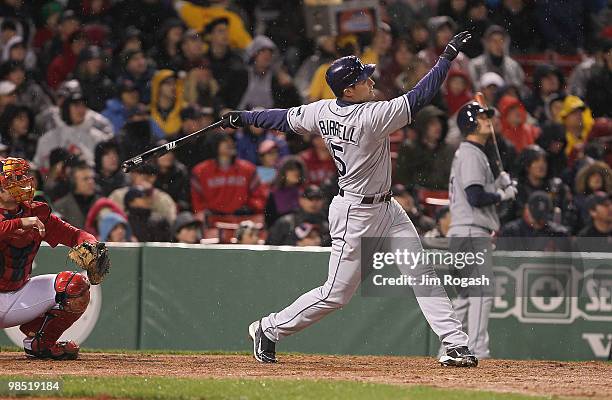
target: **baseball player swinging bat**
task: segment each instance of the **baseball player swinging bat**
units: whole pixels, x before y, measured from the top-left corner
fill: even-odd
[[[162,156],[172,150],[182,146],[201,136],[203,134],[217,128],[222,127],[224,121],[222,120],[208,126],[183,137],[151,149],[123,162],[121,167],[124,172],[129,172],[141,164],[149,160]]]

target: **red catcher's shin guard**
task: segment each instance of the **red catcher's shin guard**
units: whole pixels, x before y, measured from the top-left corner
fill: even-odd
[[[49,311],[43,316],[20,326],[20,330],[28,337],[24,341],[24,348],[27,355],[32,357],[62,359],[76,359],[80,348],[73,342],[56,342],[59,338],[84,312],[89,302],[89,282],[85,276],[72,272],[61,272],[56,278],[55,285],[56,293],[57,307]]]

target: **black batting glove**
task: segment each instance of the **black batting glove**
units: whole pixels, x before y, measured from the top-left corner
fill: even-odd
[[[231,128],[236,129],[240,128],[244,126],[241,115],[243,113],[240,111],[230,111],[222,116],[222,128]]]
[[[453,61],[467,42],[467,41],[471,39],[471,33],[468,31],[463,31],[454,36],[448,43],[440,57],[444,58],[450,61]]]

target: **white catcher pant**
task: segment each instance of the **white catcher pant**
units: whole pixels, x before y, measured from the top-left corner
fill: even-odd
[[[31,278],[21,289],[11,292],[0,292],[0,328],[6,328],[21,325],[43,315],[56,305],[55,298],[56,292],[54,288],[54,282],[57,274],[46,274]]]
[[[361,276],[361,237],[404,238],[396,243],[390,242],[385,245],[385,251],[393,251],[402,243],[404,249],[407,242],[413,243],[414,249],[410,250],[417,252],[422,249],[416,230],[402,207],[395,201],[365,205],[336,195],[331,204],[329,214],[330,231],[332,239],[332,246],[327,280],[324,284],[302,295],[285,309],[263,318],[261,322],[263,331],[270,340],[276,341],[304,329],[333,311],[347,304],[360,284]],[[450,301],[442,287],[436,286],[434,295],[424,297],[417,296],[417,301],[430,326],[447,348],[466,346],[468,342],[467,334],[462,331],[461,323],[456,317]],[[419,267],[415,269],[427,274],[436,274],[432,268]],[[415,238],[408,242],[405,238]]]

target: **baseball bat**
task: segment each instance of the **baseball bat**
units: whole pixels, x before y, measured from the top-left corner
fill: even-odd
[[[497,158],[497,162],[500,172],[505,171],[502,160],[497,141],[496,136],[494,129],[493,123],[489,118],[489,123],[492,134],[495,150]],[[485,101],[484,96],[481,92],[475,92],[474,98],[480,105],[482,107],[486,109],[488,108]]]
[[[159,157],[175,149],[184,145],[194,139],[211,130],[221,127],[223,120],[217,122],[183,137],[167,143],[146,151],[123,162],[121,166],[122,170],[127,173],[146,161]]]

